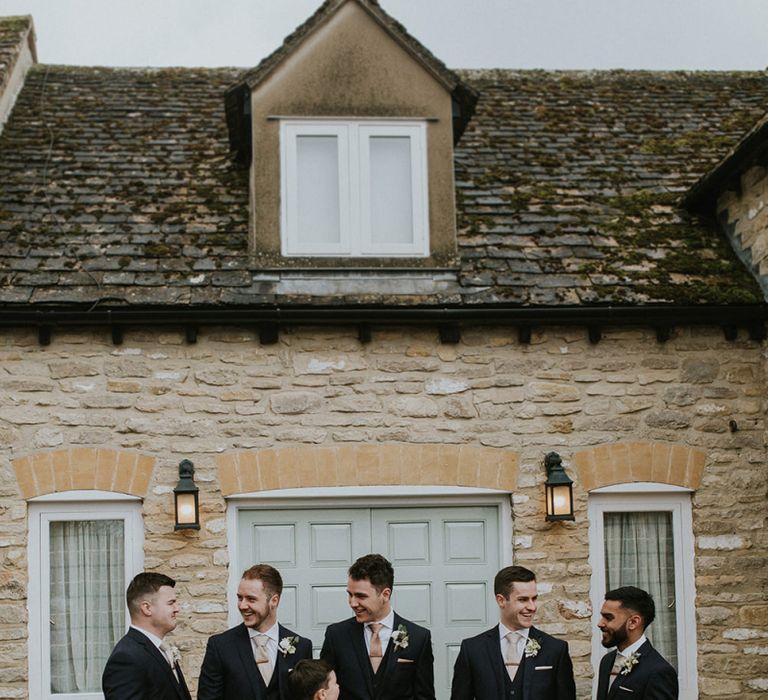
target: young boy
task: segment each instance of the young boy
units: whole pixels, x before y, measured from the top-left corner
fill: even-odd
[[[329,665],[320,660],[310,660],[306,659],[298,662],[288,676],[287,681],[287,696],[289,700],[338,700],[340,691],[336,679],[336,675]]]

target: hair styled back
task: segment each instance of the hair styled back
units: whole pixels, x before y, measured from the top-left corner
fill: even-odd
[[[257,580],[261,580],[264,589],[269,597],[276,595],[281,596],[283,588],[283,581],[279,571],[275,568],[268,564],[256,564],[245,570],[242,575],[241,579]]]
[[[494,582],[494,595],[502,595],[506,600],[510,596],[514,583],[518,582],[525,583],[537,580],[533,571],[521,566],[509,566],[500,570],[495,577]]]
[[[143,572],[136,575],[130,583],[127,589],[126,596],[127,605],[129,612],[132,617],[139,612],[139,606],[142,601],[152,597],[158,592],[161,587],[166,586],[173,588],[175,587],[175,580],[161,573]]]
[[[302,659],[297,663],[287,676],[287,700],[312,700],[317,691],[328,687],[331,668],[326,662],[319,660]]]
[[[624,586],[607,592],[605,595],[606,600],[618,601],[622,607],[635,613],[642,617],[644,628],[646,628],[652,623],[655,618],[655,604],[651,595],[647,592],[635,586]]]
[[[379,593],[386,588],[392,589],[394,584],[394,570],[391,564],[386,558],[379,554],[368,554],[357,559],[349,569],[348,574],[350,578],[356,581],[368,580]]]

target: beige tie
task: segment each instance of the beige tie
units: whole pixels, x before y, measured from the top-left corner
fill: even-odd
[[[621,673],[625,658],[617,652],[614,663],[611,669],[609,682],[608,687],[609,689]]]
[[[379,623],[372,623],[368,626],[372,630],[372,635],[369,655],[372,668],[375,674],[377,672],[381,663],[383,655],[380,634],[383,624]]]
[[[253,641],[255,646],[255,652],[254,657],[259,670],[266,686],[269,686],[273,671],[272,665],[267,648],[268,636],[260,634],[253,637]]]
[[[511,680],[514,680],[516,674],[521,661],[521,655],[519,649],[519,643],[520,635],[515,632],[509,632],[505,635],[508,641],[507,650],[505,658],[505,666],[508,674]]]
[[[170,645],[163,641],[160,643],[159,648],[163,654],[166,660],[170,665],[176,679],[178,681],[179,679],[172,653]]]

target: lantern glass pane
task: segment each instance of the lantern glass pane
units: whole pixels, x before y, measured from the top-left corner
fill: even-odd
[[[194,524],[197,522],[196,511],[195,493],[181,493],[176,495],[176,518],[178,524]]]
[[[552,515],[569,515],[572,513],[571,490],[570,485],[560,485],[551,487],[551,501]]]

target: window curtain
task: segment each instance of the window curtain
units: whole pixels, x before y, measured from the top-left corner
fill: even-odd
[[[50,523],[50,631],[51,693],[100,692],[102,671],[113,646],[125,632],[125,607],[124,524],[122,520],[96,520],[92,521],[59,521]]]
[[[629,585],[636,586],[649,592],[654,599],[656,610],[656,619],[645,632],[654,646],[677,669],[677,642],[676,629],[674,551],[672,524],[672,512],[620,512],[604,514],[606,581],[607,590]]]

